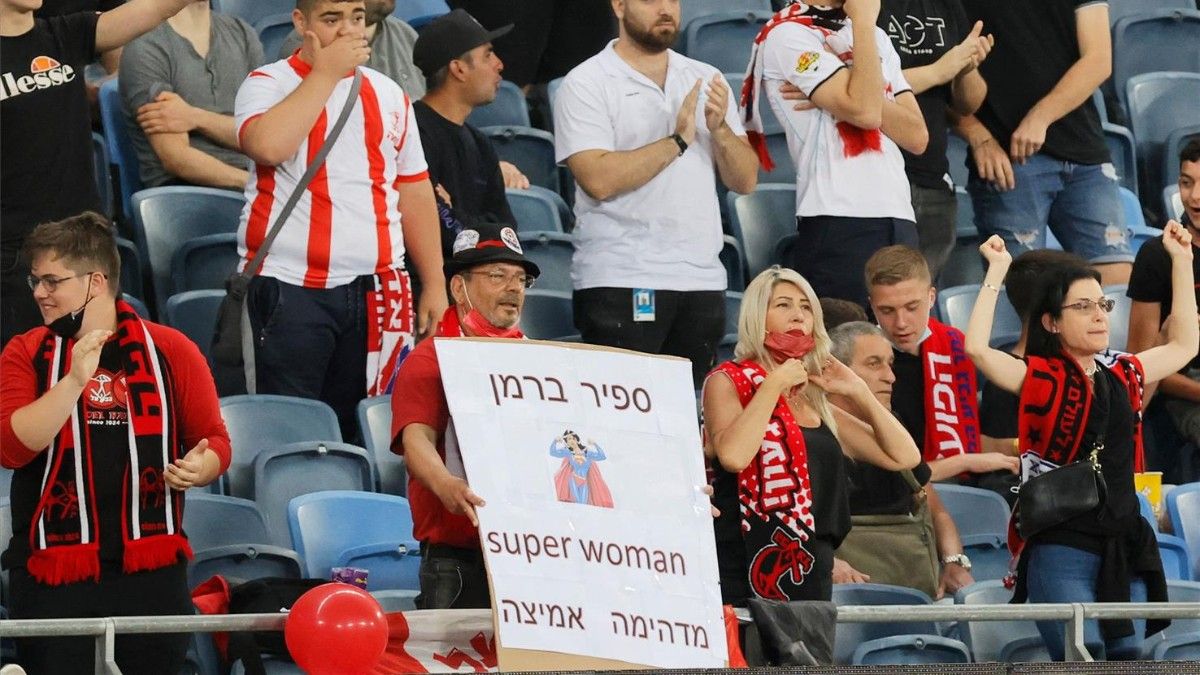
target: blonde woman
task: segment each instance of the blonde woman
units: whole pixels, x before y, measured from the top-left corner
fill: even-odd
[[[752,595],[779,600],[829,600],[831,596],[833,552],[851,526],[842,454],[892,471],[911,468],[921,460],[917,447],[892,414],[878,402],[863,380],[830,354],[830,344],[812,286],[795,271],[772,266],[754,279],[746,290],[739,317],[739,337],[733,360],[719,365],[707,379],[703,394],[705,450],[715,469],[714,502],[722,513],[715,523],[723,602],[743,606]],[[867,424],[828,404],[827,393],[852,398],[866,414]]]

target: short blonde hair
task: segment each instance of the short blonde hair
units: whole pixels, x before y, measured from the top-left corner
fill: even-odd
[[[763,271],[749,284],[744,293],[738,317],[738,338],[734,351],[734,358],[738,360],[752,360],[770,369],[773,365],[773,360],[764,345],[766,334],[766,315],[772,294],[776,286],[781,283],[789,283],[795,286],[807,297],[813,312],[813,336],[816,346],[804,359],[806,370],[811,374],[819,374],[831,357],[831,342],[824,325],[822,308],[811,285],[796,271],[776,265]],[[803,393],[825,423],[836,436],[837,427],[824,390],[815,386],[806,386]]]
[[[872,287],[877,285],[890,286],[913,279],[932,284],[932,277],[926,260],[919,250],[905,245],[892,245],[877,250],[866,262],[864,272],[866,286],[869,292]]]

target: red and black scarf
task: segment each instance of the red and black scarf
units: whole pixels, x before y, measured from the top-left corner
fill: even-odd
[[[962,454],[981,452],[977,407],[977,386],[974,366],[965,353],[963,333],[930,317],[929,324],[930,335],[923,340],[920,346],[920,359],[924,382],[925,437],[923,443],[923,460],[929,462]]]
[[[815,558],[803,544],[816,535],[805,438],[784,397],[780,395],[767,425],[760,449],[751,462],[738,474],[738,495],[742,535],[747,557],[750,588],[760,597],[785,601],[800,596],[798,589],[812,571]],[[740,362],[725,362],[715,369],[731,378],[743,406],[747,406],[768,373],[757,363],[748,360]]]
[[[182,455],[172,407],[171,382],[148,329],[129,304],[117,300],[117,339],[126,381],[129,465],[125,468],[123,496],[119,507],[123,513],[121,533],[104,532],[99,529],[99,508],[96,502],[94,472],[115,470],[95,464],[92,440],[86,422],[89,410],[88,396],[82,396],[53,443],[46,449],[41,494],[30,528],[31,554],[27,563],[28,572],[40,583],[54,585],[100,579],[100,538],[120,536],[124,541],[123,570],[129,573],[160,568],[177,562],[181,553],[190,559],[193,552],[182,532],[182,493],[168,489],[163,479],[164,467]],[[65,340],[47,331],[33,363],[46,392],[70,372],[73,340]]]
[[[1021,458],[1021,482],[1076,461],[1083,441],[1094,398],[1094,392],[1089,379],[1078,362],[1068,354],[1053,358],[1026,356],[1027,372],[1019,394],[1018,439]],[[1141,412],[1145,386],[1144,369],[1135,355],[1122,355],[1109,368],[1126,389],[1135,415],[1134,438],[1134,470],[1140,472],[1145,470]],[[1014,559],[1018,558],[1025,543],[1016,530],[1015,521],[1010,520],[1008,543]]]

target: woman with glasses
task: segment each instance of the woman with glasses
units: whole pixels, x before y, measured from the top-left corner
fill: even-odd
[[[1134,472],[1143,470],[1140,417],[1145,386],[1176,372],[1195,355],[1200,332],[1197,325],[1190,232],[1172,220],[1163,232],[1164,247],[1172,258],[1172,316],[1185,319],[1172,322],[1167,343],[1136,354],[1122,355],[1108,368],[1095,358],[1109,346],[1109,316],[1114,302],[1104,297],[1099,274],[1091,268],[1068,265],[1044,273],[1029,315],[1029,331],[1024,360],[988,346],[997,297],[1012,258],[1000,237],[993,236],[979,248],[989,266],[966,332],[965,349],[981,372],[998,387],[1019,396],[1019,442],[1022,488],[1031,492],[1018,499],[1015,536],[1009,541],[1016,560],[1014,602],[1122,602],[1167,601],[1166,586],[1154,532],[1140,514],[1133,479]],[[1077,461],[1097,465],[1105,487],[1096,506],[1077,515],[1034,519],[1028,512],[1023,523],[1020,500],[1035,493],[1030,481],[1037,479],[1040,486],[1063,487],[1066,473],[1050,474]],[[1113,659],[1138,659],[1143,635],[1163,629],[1165,621],[1093,620],[1085,622],[1085,642],[1091,652]],[[1063,629],[1061,622],[1038,622],[1039,631],[1053,659],[1064,659]]]

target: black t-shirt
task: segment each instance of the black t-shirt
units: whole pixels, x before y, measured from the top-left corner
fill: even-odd
[[[1127,296],[1135,301],[1160,304],[1161,319],[1165,319],[1170,314],[1173,295],[1172,291],[1171,274],[1172,262],[1164,247],[1162,238],[1158,237],[1145,242],[1137,253],[1127,290]],[[1195,291],[1198,304],[1200,301],[1200,251],[1193,250],[1193,271],[1197,282]],[[1185,370],[1189,368],[1200,368],[1200,355],[1196,356]]]
[[[441,185],[451,198],[452,206],[448,209],[439,196],[443,254],[449,257],[454,239],[465,223],[485,219],[489,216],[494,220],[519,226],[515,221],[506,199],[504,182],[499,166],[499,159],[489,139],[475,128],[467,124],[459,125],[443,117],[421,100],[413,105],[431,181],[434,186]]]
[[[35,20],[34,28],[21,36],[0,38],[0,121],[0,238],[0,264],[5,273],[12,271],[26,235],[38,224],[101,208],[94,178],[90,116],[83,71],[94,55],[97,16],[93,13],[78,13],[66,16]]]
[[[41,18],[71,14],[79,12],[102,12],[111,10],[124,4],[125,0],[44,0],[42,7],[35,11],[35,16]]]
[[[892,367],[895,378],[892,396],[892,411],[915,441],[919,449],[924,453],[925,431],[925,411],[924,377],[920,357],[909,353],[893,349],[895,359]]]
[[[900,472],[887,470],[864,462],[855,462],[847,457],[845,461],[847,478],[849,489],[849,506],[852,515],[901,515],[913,513],[914,495],[911,487]],[[924,461],[911,470],[919,485],[928,485],[932,471]]]
[[[902,70],[930,65],[963,40],[971,30],[960,0],[888,0],[881,8],[878,24],[889,36],[900,57]],[[902,149],[906,172],[910,181],[921,187],[950,190],[950,185],[943,179],[949,170],[947,155],[947,129],[946,108],[951,100],[951,88],[949,83],[926,90],[916,96],[929,133],[929,142],[923,155],[914,155]]]
[[[1038,535],[1033,539],[1039,543],[1061,544],[1101,553],[1100,538],[1128,534],[1136,529],[1139,507],[1133,480],[1134,466],[1134,438],[1135,416],[1126,388],[1111,370],[1100,365],[1097,370],[1095,392],[1080,449],[1075,461],[1085,459],[1092,446],[1091,439],[1102,439],[1103,448],[1098,455],[1107,489],[1106,502],[1094,511],[1075,518]]]
[[[1004,149],[1009,149],[1011,135],[1031,108],[1049,93],[1079,57],[1075,18],[1077,9],[1099,3],[1095,0],[962,0],[969,21],[983,20],[984,32],[995,35],[995,46],[980,70],[989,87],[987,97],[976,115]],[[1092,165],[1111,161],[1097,111],[1090,96],[1081,106],[1049,126],[1042,152],[1061,160]]]
[[[980,430],[982,435],[1003,439],[1018,438],[1018,416],[1019,400],[1018,396],[1002,389],[988,380],[983,386],[980,410]]]
[[[100,543],[101,561],[120,562],[123,555],[122,510],[125,476],[129,466],[129,449],[127,398],[119,341],[111,340],[103,347],[98,368],[82,394],[87,406],[87,432],[90,436],[95,470],[93,474],[94,496],[98,520],[96,533]],[[11,545],[3,556],[3,566],[7,568],[23,566],[30,553],[29,536],[34,511],[39,500],[46,457],[44,451],[24,470],[14,476],[11,495],[13,536]]]

